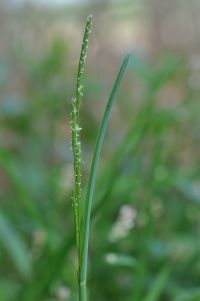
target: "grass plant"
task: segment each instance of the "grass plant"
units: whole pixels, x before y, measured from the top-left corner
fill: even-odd
[[[79,117],[81,100],[83,96],[83,88],[82,81],[86,56],[86,52],[88,47],[88,40],[92,24],[92,17],[88,16],[86,24],[85,33],[83,39],[79,64],[77,78],[77,82],[76,97],[73,98],[71,104],[71,122],[72,146],[74,161],[74,181],[75,185],[73,195],[72,197],[73,201],[74,216],[76,233],[76,240],[78,259],[78,272],[79,294],[79,301],[87,301],[87,285],[86,287],[87,279],[88,253],[90,226],[91,214],[94,190],[96,176],[99,158],[111,111],[114,103],[122,80],[129,60],[129,55],[126,56],[122,64],[118,74],[106,106],[104,114],[101,123],[95,146],[88,182],[86,196],[85,200],[82,200],[81,190],[82,192],[81,181],[81,144],[79,134],[80,129]],[[83,207],[79,202],[84,201]]]
[[[58,16],[56,11],[50,13],[42,12],[44,30],[34,22],[38,19],[38,11],[31,10],[31,14],[27,14],[27,27],[17,9],[12,15],[18,25],[12,27],[15,34],[15,47],[10,47],[12,39],[7,39],[9,31],[7,26],[1,27],[6,53],[1,52],[0,65],[0,200],[1,204],[0,225],[0,301],[44,301],[57,300],[78,301],[77,279],[74,267],[74,250],[78,244],[77,274],[80,287],[80,298],[86,298],[86,275],[88,290],[88,299],[98,301],[200,301],[200,243],[199,239],[200,201],[199,185],[200,181],[199,154],[200,147],[199,130],[200,93],[197,68],[190,69],[192,52],[185,55],[159,50],[159,56],[153,56],[147,51],[144,56],[139,50],[134,53],[134,59],[129,59],[129,78],[120,90],[113,127],[110,131],[110,137],[104,140],[105,145],[100,160],[101,165],[95,180],[101,143],[94,149],[94,143],[97,139],[99,114],[96,109],[100,99],[105,99],[105,91],[108,86],[101,67],[109,54],[115,57],[104,69],[110,72],[115,66],[118,49],[124,49],[125,44],[113,49],[113,43],[105,43],[104,49],[95,65],[100,67],[96,75],[88,73],[85,81],[83,71],[78,82],[74,83],[74,75],[77,71],[72,61],[72,55],[75,51],[76,43],[71,43],[71,36],[57,36],[57,30],[42,48],[35,49],[35,38],[43,43],[55,24],[50,16]],[[75,117],[83,131],[77,131],[77,135],[81,134],[82,156],[87,164],[76,161],[84,178],[79,177],[81,185],[74,186],[72,153],[69,142],[66,148],[66,131],[70,141],[69,121],[66,125],[66,105],[69,113],[75,103],[66,102],[72,95],[81,99],[77,109],[81,110],[80,119]],[[120,224],[123,207],[134,211],[133,227],[123,238],[111,239],[113,231]],[[73,189],[78,196],[79,204],[76,240],[71,196]],[[113,28],[98,35],[98,39],[108,40],[111,33],[116,31],[126,19],[117,16],[116,23],[112,22]],[[80,11],[76,10],[70,15],[78,30],[79,23],[76,18]],[[86,101],[83,96],[83,82],[87,82]],[[105,21],[103,28],[109,26],[110,18],[97,18]],[[95,160],[89,173],[89,160],[93,156]],[[79,70],[85,70],[83,60]],[[89,174],[88,185],[85,177]],[[109,15],[113,21],[114,14]],[[114,44],[120,41],[119,36]],[[83,260],[84,246],[86,251]],[[94,184],[94,200],[92,204]]]

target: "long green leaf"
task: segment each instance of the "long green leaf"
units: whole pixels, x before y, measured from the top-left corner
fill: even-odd
[[[198,289],[194,289],[190,291],[189,291],[186,293],[181,294],[180,296],[175,299],[175,301],[199,301],[200,299],[200,288],[196,288]]]
[[[87,189],[86,198],[85,210],[84,211],[83,220],[81,248],[81,258],[80,281],[80,285],[84,287],[83,292],[83,296],[84,294],[83,300],[85,300],[86,290],[86,286],[87,264],[87,259],[89,239],[90,222],[92,205],[94,189],[97,170],[97,168],[103,141],[107,127],[109,119],[110,114],[115,100],[122,80],[126,69],[129,58],[129,55],[127,55],[124,60],[122,64],[114,85],[106,107],[102,120],[96,142],[89,178]]]
[[[4,215],[0,211],[0,241],[2,245],[6,248],[8,254],[13,261],[16,267],[20,273],[24,278],[30,277],[31,273],[31,263],[29,255],[25,245],[23,241],[19,235],[14,229],[10,223]]]
[[[158,301],[163,291],[169,277],[169,272],[170,272],[169,268],[163,268],[156,278],[153,284],[152,285],[147,297],[146,296],[145,301]]]
[[[31,198],[29,193],[22,181],[19,178],[17,174],[17,169],[8,151],[5,150],[0,147],[0,167],[2,167],[5,171],[9,178],[17,194],[18,200],[19,200],[29,216],[31,217],[33,222],[34,222],[39,226],[43,225],[43,220],[38,208],[37,207],[34,202]]]

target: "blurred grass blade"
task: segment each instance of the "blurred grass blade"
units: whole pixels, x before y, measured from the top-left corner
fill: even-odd
[[[73,243],[74,237],[74,233],[67,233],[66,237],[63,240],[62,245],[58,247],[55,251],[48,253],[45,255],[46,259],[45,264],[46,262],[46,266],[42,265],[42,267],[38,265],[39,267],[36,272],[35,272],[33,281],[32,281],[27,285],[26,286],[21,299],[20,301],[27,301],[44,300],[41,298],[45,297],[45,294],[49,291],[52,286],[52,284],[60,275],[63,268],[63,262],[65,262],[66,256],[69,252],[70,247]]]
[[[185,197],[191,201],[193,201],[195,204],[200,205],[200,195],[198,187],[196,186],[190,181],[185,178],[182,177],[176,181],[175,186],[184,196]]]
[[[189,292],[183,294],[176,298],[174,301],[199,301],[200,299],[200,288],[198,288],[193,290],[192,290]]]
[[[19,284],[16,279],[14,280],[7,279],[3,278],[1,278],[0,285],[0,300],[5,301],[17,300],[16,299],[17,294],[18,296],[19,288]]]
[[[161,270],[161,271],[158,275],[154,282],[151,286],[150,292],[149,292],[147,296],[144,300],[145,301],[156,301],[160,300],[160,297],[168,280],[169,276],[169,272],[170,272],[169,268],[165,268]]]
[[[89,235],[90,221],[92,205],[94,189],[95,182],[98,163],[102,146],[103,141],[107,127],[109,119],[110,114],[120,86],[122,80],[126,69],[129,58],[129,55],[127,55],[124,60],[121,67],[116,79],[104,113],[100,127],[99,132],[96,143],[92,163],[89,178],[87,189],[85,207],[83,219],[82,237],[81,248],[82,253],[81,260],[81,272],[80,274],[81,282],[84,283],[86,282],[87,268],[87,257],[88,251]]]
[[[113,266],[121,267],[125,267],[134,268],[136,266],[137,262],[137,261],[134,257],[122,254],[112,253],[107,253],[105,257],[105,262],[110,265]]]
[[[8,254],[12,259],[17,269],[21,275],[25,278],[30,277],[31,273],[31,262],[25,245],[21,238],[4,215],[0,211],[0,240],[2,244],[6,249]]]
[[[0,166],[2,166],[13,185],[17,193],[18,197],[27,213],[32,218],[32,222],[38,224],[36,225],[40,226],[44,224],[44,222],[39,211],[37,207],[31,198],[25,186],[22,182],[18,177],[16,170],[16,168],[10,155],[7,151],[1,148],[0,149]]]

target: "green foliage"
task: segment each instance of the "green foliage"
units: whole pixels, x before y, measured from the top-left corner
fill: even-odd
[[[88,284],[91,300],[140,301],[147,300],[170,301],[199,301],[200,254],[199,231],[199,181],[200,177],[199,160],[199,89],[194,90],[190,85],[191,73],[188,67],[188,61],[171,54],[150,63],[136,55],[130,61],[127,79],[123,84],[104,145],[96,183],[94,205],[92,210]],[[0,63],[0,121],[1,125],[0,178],[1,184],[0,195],[1,207],[0,270],[0,301],[38,301],[61,300],[62,294],[66,300],[77,300],[77,282],[75,256],[73,211],[71,205],[73,162],[70,147],[70,129],[66,129],[66,110],[70,113],[70,103],[66,104],[73,94],[73,82],[75,71],[71,62],[72,42],[66,43],[57,38],[48,50],[39,55],[23,50],[8,53],[9,57],[2,57]],[[94,146],[94,138],[97,134],[99,112],[104,107],[105,102],[97,106],[96,99],[104,99],[107,77],[101,81],[89,65],[87,75],[87,89],[81,115],[81,124],[86,125],[82,132],[83,176],[83,198],[86,192],[85,185]],[[22,85],[14,89],[12,75],[21,80]]]

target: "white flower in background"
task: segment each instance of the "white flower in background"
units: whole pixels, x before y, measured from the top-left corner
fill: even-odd
[[[70,289],[66,286],[63,286],[59,287],[57,292],[57,296],[59,300],[68,300],[68,299],[70,295]]]
[[[114,242],[127,236],[132,228],[134,228],[135,224],[136,216],[137,218],[137,213],[135,209],[129,205],[123,205],[120,210],[118,219],[111,229],[111,230],[108,237],[111,242]]]

